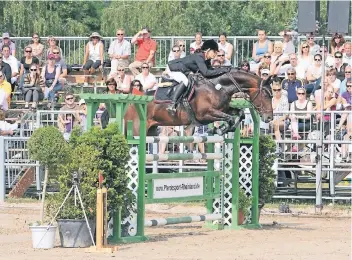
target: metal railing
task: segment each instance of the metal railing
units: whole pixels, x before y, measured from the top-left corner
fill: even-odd
[[[61,37],[56,37],[58,46],[62,49],[64,58],[65,58],[67,64],[74,65],[82,65],[84,57],[85,46],[88,41],[88,37]],[[194,40],[194,36],[151,36],[157,43],[157,51],[155,55],[155,67],[165,67],[167,63],[168,57],[171,50],[176,41],[181,39],[185,41],[186,47],[185,51],[189,55],[189,46]],[[253,46],[258,39],[258,36],[228,36],[227,39],[234,47],[234,54],[231,63],[235,66],[243,60],[248,60],[252,55]],[[14,37],[10,39],[16,43],[16,54],[18,60],[23,56],[25,46],[30,45],[31,37]],[[108,59],[107,51],[112,41],[115,40],[115,37],[104,37],[105,59]],[[136,45],[132,45],[131,54],[131,60],[133,62],[136,51]],[[297,46],[300,42],[305,40],[306,36],[297,36],[296,52],[297,50]],[[282,40],[282,37],[276,36],[268,36],[268,40]],[[218,36],[203,36],[203,40],[212,39],[218,39]],[[325,45],[329,48],[331,37],[325,37]],[[41,39],[43,44],[45,45],[45,49],[48,47],[46,43],[48,37],[42,37]],[[316,43],[321,44],[323,40],[322,37],[316,37]],[[345,40],[351,40],[351,36],[346,36]],[[130,41],[132,37],[126,37],[126,40]]]

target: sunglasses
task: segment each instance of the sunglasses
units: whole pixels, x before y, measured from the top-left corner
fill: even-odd
[[[34,39],[39,39],[39,37],[31,37]]]
[[[243,65],[241,66],[243,67],[250,67],[246,64],[245,64]]]
[[[108,86],[117,86],[113,83],[109,83]]]
[[[180,52],[180,50],[173,50],[173,52]]]
[[[307,93],[303,92],[298,92],[297,95],[305,95]]]
[[[185,47],[185,45],[179,45],[179,47]]]
[[[346,74],[350,74],[352,72],[350,71],[345,71]],[[2,58],[1,56],[0,58]]]
[[[226,55],[216,55],[219,57],[224,57]]]
[[[321,61],[321,59],[313,59],[316,61]]]
[[[51,39],[48,41],[55,41],[55,39]]]
[[[32,53],[32,51],[30,50],[25,50],[26,53]]]
[[[342,56],[335,56],[335,58],[342,58]]]
[[[309,47],[307,46],[302,46],[302,49],[307,48]]]
[[[138,87],[141,85],[139,84],[135,84],[132,86]]]
[[[347,88],[352,87],[352,85],[346,85]]]
[[[280,89],[272,89],[273,92],[280,92],[282,90]]]
[[[287,73],[287,75],[292,76],[290,75],[295,75],[295,73]]]
[[[271,56],[264,56],[264,58],[271,58]]]
[[[325,50],[320,50],[320,53],[325,52],[327,52],[327,50],[323,51]]]
[[[149,69],[149,67],[143,66],[142,69]]]
[[[116,71],[124,71],[124,69],[119,69]]]
[[[37,71],[37,69],[30,69],[30,71]]]
[[[125,35],[123,34],[117,34],[115,35],[120,36]]]
[[[60,54],[60,52],[53,52],[53,54]]]
[[[66,100],[73,100],[75,98],[73,97],[67,97]]]

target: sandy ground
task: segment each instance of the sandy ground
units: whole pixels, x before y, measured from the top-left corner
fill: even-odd
[[[48,250],[32,249],[30,232],[28,228],[28,224],[38,219],[39,213],[39,204],[33,203],[25,204],[0,204],[0,259],[14,260],[21,259],[42,260],[53,259],[77,260],[82,259],[86,260],[95,259],[173,259],[177,260],[190,259],[194,260],[199,259],[232,259],[266,259],[306,259],[315,260],[332,259],[336,260],[351,259],[351,227],[350,210],[337,210],[333,208],[325,208],[323,216],[317,217],[310,214],[311,209],[292,209],[295,214],[275,214],[275,209],[265,211],[261,218],[262,228],[257,230],[224,230],[218,231],[206,229],[201,223],[195,223],[153,228],[147,228],[146,233],[150,238],[149,242],[124,245],[119,246],[119,250],[113,254],[95,253],[86,253],[84,249],[65,249],[59,247],[59,237],[57,233],[56,248]],[[203,208],[196,206],[182,206],[158,205],[153,207],[148,207],[147,217],[161,217],[198,214],[203,213]]]

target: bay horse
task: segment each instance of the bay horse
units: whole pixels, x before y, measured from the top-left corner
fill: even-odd
[[[227,127],[219,133],[223,134],[233,129],[233,125],[235,121],[237,111],[230,107],[231,98],[236,93],[241,93],[246,95],[254,107],[259,113],[265,122],[271,121],[273,117],[272,106],[272,92],[269,84],[270,78],[263,82],[257,75],[233,68],[226,73],[220,76],[212,78],[205,78],[201,77],[195,84],[194,93],[190,100],[179,103],[175,114],[171,114],[167,109],[168,104],[157,104],[152,101],[147,105],[147,135],[156,135],[156,130],[157,126],[173,126],[206,125],[218,121],[222,121],[227,122]],[[124,119],[133,121],[133,134],[138,136],[139,130],[139,125],[138,114],[134,106],[130,105],[127,110]]]

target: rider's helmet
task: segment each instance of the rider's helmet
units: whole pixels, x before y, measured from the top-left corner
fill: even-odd
[[[215,40],[211,39],[212,40],[208,40],[204,41],[203,46],[202,44],[201,50],[204,51],[209,50],[207,49],[213,50],[217,52],[219,51],[218,44]]]

